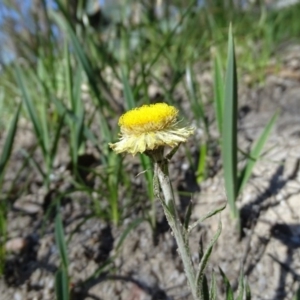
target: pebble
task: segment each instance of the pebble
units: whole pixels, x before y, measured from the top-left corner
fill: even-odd
[[[26,199],[22,198],[19,198],[14,204],[14,208],[18,210],[22,211],[29,214],[36,214],[41,210],[41,206],[36,203],[35,204],[32,200],[30,201]]]
[[[18,237],[7,241],[5,245],[5,248],[7,252],[19,252],[23,250],[26,246],[27,245],[27,241],[26,239],[21,237]]]
[[[22,300],[22,297],[20,293],[18,292],[17,291],[14,295],[14,300]]]

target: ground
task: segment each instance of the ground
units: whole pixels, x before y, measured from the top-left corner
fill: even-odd
[[[257,137],[276,110],[280,108],[280,115],[265,148],[263,157],[256,166],[252,177],[238,200],[238,206],[241,213],[241,231],[230,215],[228,207],[219,214],[199,225],[191,234],[191,245],[193,253],[193,260],[197,263],[199,240],[203,241],[205,247],[217,229],[219,218],[222,223],[223,231],[213,250],[207,270],[208,278],[214,269],[220,287],[218,299],[224,299],[218,266],[225,272],[233,287],[237,287],[239,272],[243,270],[251,289],[253,300],[272,300],[291,299],[299,287],[300,277],[300,183],[299,163],[300,159],[300,125],[299,121],[300,105],[300,46],[290,45],[279,54],[280,69],[269,67],[265,72],[265,80],[261,82],[252,82],[251,74],[240,78],[239,147],[245,151]],[[145,221],[138,209],[126,218],[122,227],[115,227],[99,218],[90,217],[91,213],[85,206],[89,199],[82,193],[78,192],[62,202],[62,212],[66,234],[70,239],[68,246],[70,265],[72,299],[109,299],[142,300],[191,299],[182,266],[177,254],[175,242],[157,202],[157,230],[155,235],[149,223]],[[29,173],[24,175],[24,184],[30,182],[29,192],[15,201],[8,215],[8,251],[5,274],[0,280],[1,300],[54,299],[54,275],[59,265],[59,258],[53,232],[53,217],[44,223],[45,213],[55,195],[55,191],[46,192],[38,176]],[[226,201],[218,148],[215,144],[216,152],[210,164],[212,169],[207,180],[197,185],[181,148],[171,163],[171,178],[177,191],[191,191],[194,208],[192,217],[194,221],[210,210],[220,206]],[[22,162],[23,158],[18,151],[18,147],[31,148],[35,140],[23,123],[20,127],[17,142],[6,180],[14,179],[14,172]],[[66,172],[68,153],[61,153],[60,161],[65,161],[57,165],[57,172]],[[181,213],[191,198],[178,193],[178,207]],[[134,226],[119,249],[117,246],[124,232],[130,226]],[[199,81],[211,82],[210,71],[199,76]],[[127,162],[135,173],[137,160],[127,157]],[[58,183],[60,189],[69,189],[69,184],[66,177],[63,183]],[[134,177],[136,186],[141,189],[142,176]],[[111,258],[110,273],[104,268],[108,258]],[[84,158],[91,166],[94,160],[91,155]],[[189,145],[192,153],[196,153],[195,146],[191,140]],[[196,133],[201,139],[201,129]],[[217,134],[212,127],[212,135]],[[98,275],[92,276],[99,269]]]

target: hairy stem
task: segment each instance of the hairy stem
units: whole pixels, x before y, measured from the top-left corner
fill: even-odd
[[[178,251],[181,257],[183,264],[184,268],[188,281],[194,300],[198,300],[196,279],[195,270],[191,258],[190,250],[188,240],[188,235],[179,218],[175,205],[174,195],[168,172],[168,160],[164,158],[160,159],[156,159],[154,163],[154,173],[156,186],[154,186],[155,192],[159,197],[159,185],[163,195],[163,199],[160,199],[163,206],[166,217],[176,240],[178,247]]]

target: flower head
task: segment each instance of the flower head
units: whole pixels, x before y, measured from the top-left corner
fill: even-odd
[[[193,134],[194,130],[192,127],[180,127],[177,119],[178,111],[176,108],[165,103],[159,103],[151,105],[145,105],[131,110],[122,115],[119,120],[119,125],[121,130],[120,141],[109,146],[117,153],[128,152],[134,155],[139,152],[142,153],[148,150],[153,150],[165,146],[176,147],[180,142],[185,142],[189,136]]]

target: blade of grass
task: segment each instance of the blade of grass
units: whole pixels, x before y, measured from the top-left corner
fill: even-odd
[[[122,69],[122,79],[124,91],[124,95],[125,99],[126,107],[127,110],[133,109],[136,105],[133,95],[132,90],[129,84],[129,82],[124,69]]]
[[[199,184],[205,179],[206,173],[206,167],[207,149],[207,145],[206,143],[202,143],[200,147],[199,160],[198,167],[197,165],[196,178],[198,184]]]
[[[119,111],[120,108],[107,86],[100,73],[96,75],[92,67],[92,65],[88,57],[80,43],[80,42],[69,21],[55,11],[51,11],[51,16],[60,27],[67,35],[69,39],[72,43],[73,49],[81,64],[86,74],[94,94],[98,102],[100,110],[104,106],[108,106],[108,102],[112,108],[113,107],[115,111]],[[99,96],[102,94],[106,98],[106,102]],[[97,84],[99,84],[101,91],[101,93],[99,89]]]
[[[237,196],[237,155],[238,151],[237,144],[237,108],[238,104],[237,87],[237,79],[235,55],[234,44],[231,25],[230,24],[228,39],[228,52],[225,87],[225,96],[222,137],[222,154],[224,174],[226,192],[231,212],[231,216],[236,219],[238,216],[238,211],[235,203]]]
[[[120,249],[122,245],[129,233],[145,220],[143,218],[139,218],[128,224],[128,225],[121,235],[116,244],[115,250],[117,253]]]
[[[219,266],[219,270],[221,274],[223,281],[223,282],[225,285],[225,291],[226,295],[225,299],[228,300],[234,300],[234,297],[232,288],[228,279],[222,269]]]
[[[59,300],[69,300],[69,283],[67,270],[63,267],[56,272],[55,279],[55,289],[56,299]]]
[[[119,222],[120,218],[119,201],[118,186],[120,182],[120,173],[122,165],[122,161],[119,155],[118,155],[114,152],[110,152],[109,155],[108,160],[108,164],[109,172],[107,181],[109,192],[109,196],[108,200],[110,205],[110,216],[113,223],[117,226]]]
[[[69,263],[68,260],[67,247],[65,242],[64,231],[61,216],[60,212],[57,212],[57,214],[55,220],[55,238],[56,242],[59,252],[62,263],[63,268],[67,271]],[[59,204],[60,203],[56,204],[59,205]]]
[[[250,286],[249,286],[248,282],[246,282],[245,293],[245,300],[251,300],[252,297],[251,294]],[[295,299],[297,300],[300,300],[300,289],[299,291],[299,298]]]
[[[244,275],[242,270],[241,270],[239,279],[238,290],[238,295],[236,299],[237,300],[243,300],[244,298],[245,289],[244,280],[245,282],[244,278]]]
[[[215,111],[219,132],[220,136],[222,136],[223,113],[224,109],[224,88],[222,72],[222,67],[221,60],[220,56],[218,52],[216,52],[213,61],[213,74],[214,82],[213,80],[214,93],[214,97]]]
[[[204,275],[203,277],[201,291],[202,289],[201,300],[210,300],[209,288],[208,286],[207,277]]]
[[[31,121],[33,125],[36,136],[37,139],[44,157],[45,159],[47,156],[47,152],[43,138],[43,132],[42,125],[40,121],[32,99],[30,96],[28,91],[24,82],[24,78],[22,72],[18,66],[19,65],[16,65],[15,70],[15,74],[17,81],[19,87],[21,91],[23,99]]]
[[[96,75],[93,69],[90,61],[79,41],[72,27],[67,20],[60,15],[53,11],[51,11],[51,15],[56,22],[67,35],[72,43],[73,48],[75,53],[85,72],[94,95],[96,98],[98,103],[98,107],[100,111],[100,128],[102,133],[102,137],[108,142],[112,141],[112,135],[110,130],[106,119],[103,112],[104,107],[108,108],[113,107],[115,111],[119,111],[120,109],[116,102],[114,98],[111,94],[103,79],[100,74]],[[106,103],[101,97],[102,94],[107,99]],[[97,82],[101,88],[101,93],[98,87]],[[104,143],[105,145],[108,143]]]
[[[47,176],[43,170],[42,170],[41,166],[35,159],[33,154],[32,153],[28,153],[25,149],[20,149],[20,151],[23,156],[26,160],[28,160],[32,167],[36,169],[36,170],[42,177],[45,182]]]
[[[203,104],[201,101],[200,96],[197,92],[196,90],[196,86],[194,73],[190,65],[187,65],[186,70],[186,81],[189,98],[190,99],[193,112],[195,115],[198,126],[201,120],[204,124],[204,126],[207,130],[206,125]]]
[[[38,101],[40,102],[38,106],[36,104],[37,111],[40,117],[39,119],[40,121],[43,139],[43,142],[47,155],[45,156],[46,164],[48,174],[48,176],[50,171],[52,163],[52,158],[50,155],[50,139],[48,119],[48,115],[47,106],[45,102],[47,98],[45,97],[42,101]],[[42,67],[43,63],[40,59],[39,61],[38,66],[38,76],[41,80],[41,82],[45,82],[47,79],[47,72],[43,66]]]
[[[238,188],[238,194],[240,194],[248,181],[250,177],[255,164],[259,158],[259,157],[268,138],[273,128],[279,114],[279,112],[276,112],[269,121],[268,123],[259,137],[256,141],[248,157],[247,163],[246,164],[239,177]]]
[[[212,271],[211,281],[210,292],[210,300],[216,300],[217,298],[217,285],[214,271]]]
[[[63,127],[65,119],[65,114],[61,116],[63,117],[59,117],[59,121],[57,126],[54,138],[52,145],[51,152],[52,161],[53,161],[57,153],[58,146],[60,137],[61,137],[61,134]]]
[[[4,174],[4,169],[10,157],[16,132],[17,128],[17,125],[22,104],[19,104],[19,105],[15,114],[10,124],[8,131],[0,157],[0,187]]]
[[[205,269],[212,251],[212,249],[213,247],[220,235],[222,230],[222,225],[221,221],[219,221],[218,228],[217,232],[214,235],[202,257],[199,265],[197,274],[196,279],[196,281],[198,289],[198,296],[202,295],[201,294],[201,288],[203,283],[204,273]]]
[[[188,231],[189,232],[190,232],[197,226],[202,222],[207,219],[213,216],[214,215],[215,215],[225,209],[227,205],[227,203],[226,203],[220,207],[217,208],[210,211],[202,217],[196,221],[191,225],[189,226]]]

